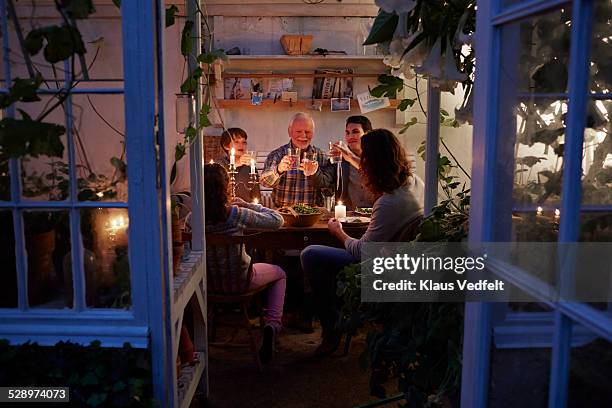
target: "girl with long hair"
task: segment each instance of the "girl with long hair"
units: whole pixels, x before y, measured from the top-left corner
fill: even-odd
[[[219,164],[213,163],[205,165],[204,169],[205,181],[205,208],[206,232],[210,233],[234,235],[242,235],[245,229],[272,230],[280,228],[283,223],[283,217],[275,211],[258,204],[248,203],[237,197],[230,203],[228,191],[229,178],[226,170]],[[252,267],[252,276],[248,290],[253,290],[268,284],[273,283],[268,290],[267,303],[264,318],[265,323],[263,341],[260,351],[260,358],[263,363],[269,362],[273,355],[274,335],[280,330],[286,285],[286,274],[280,266],[264,263],[254,263]],[[247,253],[237,245],[230,254],[230,262],[236,265],[241,265],[245,279],[248,275],[248,268],[251,260]],[[217,256],[213,250],[206,250],[207,259]]]

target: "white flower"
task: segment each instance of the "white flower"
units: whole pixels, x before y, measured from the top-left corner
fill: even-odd
[[[393,38],[403,38],[401,39],[408,37],[407,21],[409,13],[403,12],[404,13],[399,13],[398,24],[397,22],[396,30],[395,30]]]
[[[450,81],[464,82],[467,78],[467,74],[462,72],[458,71],[452,47],[449,39],[447,37],[447,41],[445,55],[445,61],[443,71],[443,79]]]
[[[400,13],[407,13],[414,9],[417,4],[417,0],[375,0],[375,4],[386,12],[389,13],[395,12]]]
[[[428,54],[428,50],[425,39],[420,41],[420,42],[406,53],[402,59],[402,64],[405,65],[419,66],[423,64],[424,61]],[[410,46],[413,42],[422,32],[422,30],[418,30],[407,39],[404,42],[406,47]]]
[[[429,54],[421,66],[414,69],[417,74],[428,76],[431,78],[438,78],[442,73],[440,66],[441,55],[441,37],[439,37],[434,44],[429,53]]]
[[[470,12],[469,10],[464,13],[460,19],[454,36],[453,43],[455,49],[460,49],[462,45],[466,44],[467,45],[472,45],[473,39],[473,34],[465,34],[463,31],[466,22]]]
[[[468,97],[466,101],[465,100],[460,108],[455,108],[455,118],[459,124],[463,124],[467,123],[469,124],[473,124],[473,101],[474,89],[472,88]]]
[[[405,48],[403,40],[398,38],[391,41],[389,48],[389,54],[384,56],[383,63],[386,65],[390,66],[394,68],[398,68],[401,64],[402,55]]]

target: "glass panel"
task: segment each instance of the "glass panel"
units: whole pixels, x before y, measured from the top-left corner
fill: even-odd
[[[73,97],[74,128],[73,127],[77,161],[78,195],[80,201],[128,201],[125,147],[124,140],[124,100],[123,95],[78,95]]]
[[[508,81],[520,92],[555,93],[566,92],[567,88],[569,59],[570,37],[571,28],[570,24],[571,12],[570,8],[556,10],[539,15],[505,26],[502,30],[502,66],[500,72],[500,82]]]
[[[128,225],[129,221],[127,209],[81,209],[81,229],[84,251],[83,256],[84,260],[86,295],[86,303],[88,307],[103,308],[131,308],[131,280],[128,253]]]
[[[0,211],[0,245],[0,265],[3,265],[0,269],[0,308],[13,308],[17,307],[17,280],[15,260],[15,245],[12,211]]]
[[[579,241],[584,242],[608,242],[612,241],[612,212],[604,212],[598,213],[581,214],[580,225],[580,236]]]
[[[28,269],[28,297],[30,307],[49,308],[60,309],[72,306],[73,292],[71,283],[72,279],[70,267],[70,259],[71,241],[69,223],[69,215],[67,211],[24,211],[23,215]]]
[[[612,343],[596,336],[574,323],[573,330],[574,347],[570,349],[570,361],[567,408],[599,407],[612,406],[612,378],[609,374],[612,361]]]
[[[517,105],[517,130],[515,150],[515,168],[513,198],[515,205],[527,205],[532,204],[559,207],[562,182],[562,161],[565,127],[562,119],[567,111],[567,102],[558,100],[554,101],[539,99],[539,100],[524,101]]]
[[[532,212],[525,212],[513,214],[512,219],[512,236],[511,241],[524,242],[556,242],[558,238],[560,217],[550,212],[537,210]]]
[[[593,27],[593,31],[590,55],[591,60],[590,83],[591,92],[604,93],[612,92],[612,2],[609,0],[594,0]]]
[[[584,136],[582,192],[582,205],[607,205],[612,204],[612,127],[610,120],[610,114],[612,110],[612,100],[590,100],[587,109],[587,118]]]
[[[29,150],[31,154],[27,154],[21,158],[22,195],[25,199],[47,201],[60,201],[69,199],[68,152],[66,141],[64,111],[62,105],[57,105],[59,99],[48,95],[40,95],[40,101],[29,103],[17,103],[15,108],[23,110],[33,121],[44,116],[44,129],[40,123],[30,126],[26,123],[22,124],[24,128],[20,133],[28,134]],[[18,113],[16,118],[21,120],[25,118]]]

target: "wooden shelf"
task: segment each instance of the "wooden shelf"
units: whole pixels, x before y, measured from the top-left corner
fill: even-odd
[[[277,100],[275,104],[273,100],[264,100],[261,105],[253,105],[250,100],[242,99],[217,99],[216,102],[217,106],[221,109],[262,109],[266,108],[285,109],[308,110],[311,105],[312,101],[311,99],[300,99],[291,103],[287,101],[283,101]],[[314,100],[322,102],[322,111],[330,111],[330,99],[318,99]],[[399,102],[397,99],[391,99],[389,107],[384,109],[394,109],[398,106]],[[358,110],[359,108],[358,103],[356,99],[351,99],[351,110]]]
[[[364,72],[383,73],[387,71],[388,67],[383,64],[383,56],[377,55],[329,55],[325,56],[317,55],[301,55],[297,56],[281,55],[232,55],[228,57],[228,61],[223,63],[223,70],[232,72],[236,70],[250,72],[259,70],[290,71],[312,71],[316,69],[353,68],[356,73]],[[229,75],[226,71],[225,75]]]
[[[187,304],[193,295],[203,275],[204,261],[202,251],[191,251],[188,256],[187,261],[181,262],[179,265],[179,269],[177,274],[173,280],[174,302],[172,309],[173,321],[175,320],[175,316],[183,312]]]
[[[196,362],[192,365],[183,365],[181,368],[181,373],[178,379],[178,399],[180,408],[188,408],[192,401],[204,369],[206,358],[205,353],[201,352],[196,352]]]

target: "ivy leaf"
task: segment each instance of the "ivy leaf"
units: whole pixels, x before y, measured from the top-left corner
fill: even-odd
[[[227,60],[227,56],[224,51],[223,49],[216,49],[210,52],[200,54],[197,58],[198,62],[200,62],[206,64],[211,64],[217,60],[220,59],[225,61]]]
[[[67,3],[66,9],[70,17],[76,19],[85,19],[89,17],[89,15],[95,13],[95,8],[93,4],[92,0],[72,0]]]
[[[181,143],[178,143],[175,148],[175,162],[177,162],[181,160],[185,155],[186,154],[186,150],[185,146]]]
[[[35,55],[42,49],[44,37],[40,29],[34,29],[29,32],[24,41],[25,50],[26,49],[30,55]]]
[[[370,91],[371,95],[378,97],[387,96],[390,98],[395,98],[398,91],[402,90],[404,86],[404,83],[402,79],[391,75],[379,75],[378,80],[381,84],[376,87]]]
[[[8,94],[0,95],[0,108],[3,109],[18,101],[25,102],[31,102],[40,101],[40,99],[36,92],[42,82],[42,77],[40,73],[38,73],[34,79],[24,79],[16,78]]]
[[[384,42],[392,39],[394,33],[399,19],[398,15],[394,13],[388,13],[382,10],[380,10],[375,20],[368,36],[363,45],[370,45]]]
[[[397,109],[401,111],[405,111],[408,107],[412,107],[415,102],[415,99],[403,99],[399,104],[397,107]]]
[[[417,119],[418,118],[414,117],[408,122],[407,122],[399,132],[401,134],[405,133],[410,127],[417,123]]]
[[[211,125],[212,124],[208,116],[211,110],[211,109],[210,105],[203,104],[200,112],[199,119],[199,127],[206,127]]]
[[[202,69],[198,66],[183,83],[181,86],[181,93],[192,93],[196,92],[198,85],[200,79],[203,73]]]
[[[165,20],[165,26],[166,28],[171,26],[174,25],[175,21],[175,15],[179,10],[177,6],[176,5],[172,5],[166,9]]]
[[[26,114],[22,119],[5,118],[0,121],[0,151],[10,157],[18,157],[26,155],[33,157],[44,155],[51,157],[62,157],[64,149],[60,136],[65,133],[65,128],[60,125],[34,121]]]
[[[445,116],[449,116],[449,114],[446,110],[442,109],[440,109],[440,111],[441,115]]]
[[[193,126],[189,126],[186,131],[185,135],[185,139],[191,144],[191,142],[195,139],[197,135],[197,131]]]
[[[47,44],[44,50],[44,55],[46,60],[51,63],[56,63],[64,60],[70,57],[74,54],[84,55],[87,52],[80,33],[76,28],[67,26],[51,26],[40,29],[43,36],[45,37]]]
[[[187,19],[183,28],[181,38],[181,54],[186,57],[190,54],[192,50],[192,46],[191,31],[193,27],[194,23]]]

